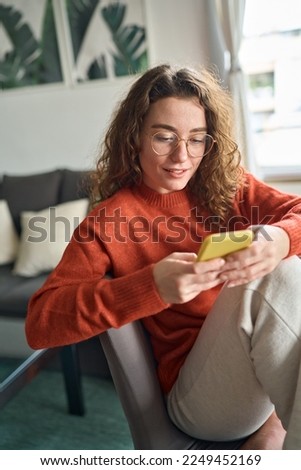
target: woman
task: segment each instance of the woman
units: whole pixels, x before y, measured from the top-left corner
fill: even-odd
[[[247,449],[272,448],[301,449],[300,409],[301,385],[298,381],[300,367],[301,297],[297,284],[301,271],[301,264],[297,255],[301,254],[301,198],[282,193],[264,184],[245,171],[240,164],[240,154],[232,135],[231,99],[210,72],[161,65],[149,70],[136,81],[117,109],[107,133],[93,178],[94,184],[91,198],[94,209],[76,230],[59,264],[30,302],[26,324],[28,343],[34,348],[53,347],[78,342],[99,334],[108,328],[141,319],[150,336],[158,367],[158,376],[167,400],[169,415],[179,428],[198,438],[214,441],[229,441],[229,449],[239,445]],[[196,263],[196,255],[204,237],[208,234],[256,226],[256,238],[248,248],[226,257]],[[113,279],[105,277],[111,272]]]

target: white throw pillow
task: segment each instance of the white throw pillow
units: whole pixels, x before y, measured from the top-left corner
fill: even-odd
[[[21,213],[21,238],[19,250],[13,271],[14,274],[29,277],[37,275],[43,272],[49,272],[57,265],[61,258],[66,247],[70,240],[74,230],[87,214],[89,202],[88,198],[64,203],[45,209],[38,212],[28,211]]]
[[[19,242],[18,237],[9,209],[8,205],[6,200],[0,200],[0,265],[9,263],[14,261],[16,257]]]

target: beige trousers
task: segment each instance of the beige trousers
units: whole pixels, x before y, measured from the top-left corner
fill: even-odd
[[[178,427],[191,435],[201,439],[216,441],[224,441],[238,439],[249,435],[258,429],[266,420],[275,408],[278,416],[287,432],[284,449],[301,449],[301,260],[295,256],[281,262],[273,272],[263,278],[235,288],[223,288],[181,370],[177,380],[167,399],[168,410],[171,418]]]

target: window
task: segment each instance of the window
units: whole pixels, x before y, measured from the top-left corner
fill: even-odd
[[[247,78],[249,108],[251,112],[251,123],[254,136],[256,161],[264,176],[268,177],[291,178],[301,177],[301,153],[300,148],[301,124],[301,0],[273,0],[246,0],[244,35],[240,56],[241,63]]]

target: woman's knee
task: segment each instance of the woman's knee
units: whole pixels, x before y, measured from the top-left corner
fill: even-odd
[[[284,307],[289,303],[297,304],[299,307],[301,304],[301,292],[299,287],[300,283],[301,269],[301,259],[296,255],[281,261],[277,267],[272,272],[261,278],[251,282],[244,287],[248,290],[252,290],[256,291],[272,304],[278,304]]]

